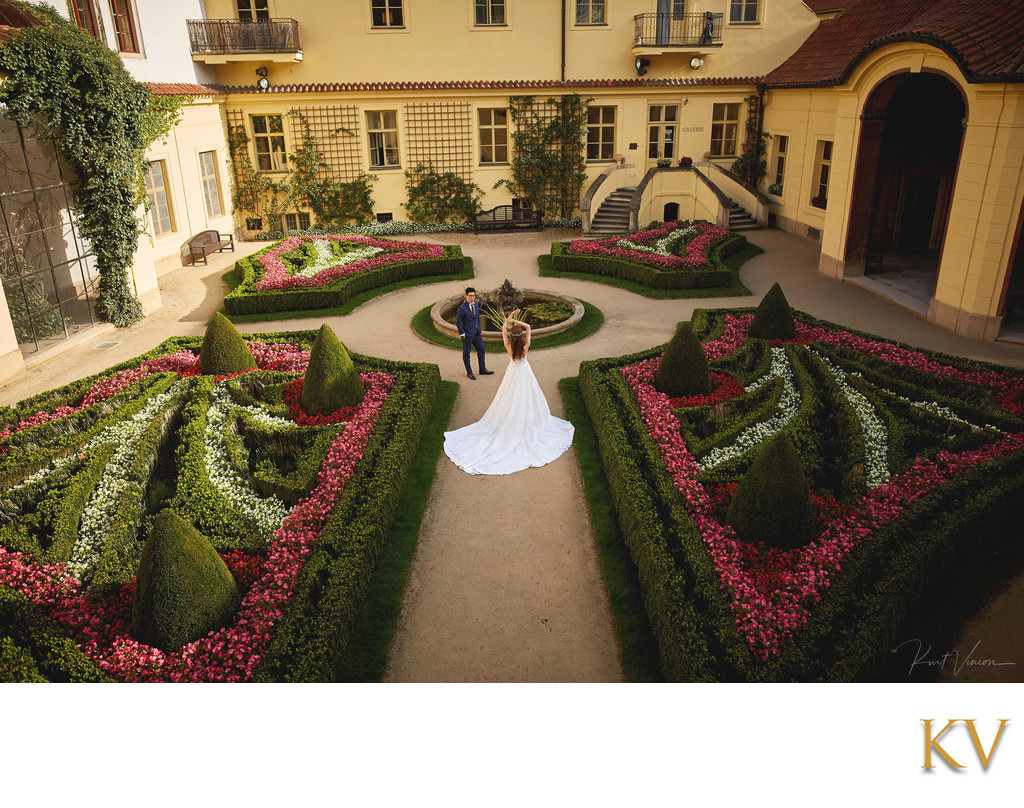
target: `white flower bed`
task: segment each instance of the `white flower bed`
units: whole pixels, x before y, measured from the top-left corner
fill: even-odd
[[[698,464],[702,471],[717,467],[742,455],[780,431],[792,421],[798,413],[801,401],[799,393],[796,389],[793,372],[786,351],[781,348],[771,348],[771,365],[768,373],[747,386],[747,392],[753,392],[768,382],[780,377],[783,382],[783,391],[775,411],[770,418],[752,425],[740,433],[731,445],[712,449]]]
[[[381,247],[367,246],[356,250],[345,252],[340,256],[335,255],[333,248],[335,242],[318,238],[312,243],[317,253],[317,258],[314,263],[293,275],[306,278],[313,278],[321,272],[332,267],[346,265],[356,261],[372,257],[384,251]]]
[[[655,241],[649,246],[638,244],[627,239],[622,239],[617,242],[616,247],[665,256],[677,255],[674,249],[679,242],[687,242],[697,235],[697,229],[692,226],[676,229],[664,237]]]

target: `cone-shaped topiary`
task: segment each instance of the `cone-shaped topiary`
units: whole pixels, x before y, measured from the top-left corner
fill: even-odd
[[[224,375],[251,369],[257,366],[254,357],[241,335],[230,321],[222,313],[216,312],[209,322],[204,337],[200,354],[200,370],[203,375]]]
[[[803,546],[813,539],[815,523],[802,462],[790,439],[783,433],[778,433],[765,445],[741,481],[726,514],[725,521],[732,526],[742,540],[752,543],[762,541],[767,545],[786,550]]]
[[[708,394],[712,388],[709,366],[704,349],[689,323],[680,323],[675,333],[663,352],[660,364],[654,378],[654,387],[659,391],[673,398],[677,397]]]
[[[329,326],[323,324],[313,344],[301,391],[301,403],[307,413],[315,415],[330,415],[342,406],[352,406],[361,402],[365,394],[365,387],[346,349]]]
[[[754,338],[769,339],[793,339],[796,335],[795,324],[790,306],[779,284],[775,283],[763,298],[757,309],[749,329],[749,336]]]
[[[138,571],[132,606],[132,633],[139,641],[170,652],[229,623],[240,604],[240,594],[235,579],[207,538],[168,507],[157,515],[144,547]]]

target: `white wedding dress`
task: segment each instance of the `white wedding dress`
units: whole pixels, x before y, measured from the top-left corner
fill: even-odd
[[[511,360],[490,406],[478,422],[445,434],[444,450],[451,460],[463,470],[471,474],[502,475],[548,464],[565,452],[572,443],[574,428],[571,423],[551,415],[546,399],[525,356],[519,360]]]

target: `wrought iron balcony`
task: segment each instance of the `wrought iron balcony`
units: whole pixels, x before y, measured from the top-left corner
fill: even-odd
[[[221,63],[271,57],[273,61],[300,61],[302,56],[297,20],[281,18],[277,19],[240,20],[233,19],[187,20],[191,50],[194,60],[212,63]]]
[[[720,47],[722,43],[723,13],[704,12],[694,14],[650,13],[635,15],[634,20],[634,32],[633,49],[635,53],[651,50],[672,49],[698,50],[709,47]]]

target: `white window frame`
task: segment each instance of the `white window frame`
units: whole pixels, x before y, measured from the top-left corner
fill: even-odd
[[[772,176],[774,181],[768,184],[779,184],[784,185],[785,177],[785,172],[789,154],[789,144],[790,136],[787,134],[777,134],[775,144],[775,153],[773,163],[773,169]]]
[[[588,27],[595,26],[607,26],[609,18],[609,5],[612,0],[574,0],[572,26]],[[598,21],[594,21],[594,13],[597,8],[600,8],[602,15],[602,19]],[[580,11],[586,9],[586,20],[580,20]]]
[[[249,122],[253,144],[256,170],[260,172],[282,172],[288,170],[288,146],[284,123],[284,115],[280,113],[266,113],[258,115],[249,114]],[[281,132],[272,132],[270,128],[270,118],[279,118],[281,122]],[[266,132],[257,132],[255,120],[259,118],[266,119]],[[260,155],[266,155],[270,166],[266,169],[260,164]],[[275,141],[279,137],[284,150],[274,150]],[[260,150],[260,141],[266,139],[267,150]]]
[[[145,175],[149,212],[149,217],[154,237],[161,237],[176,232],[176,227],[167,167],[169,161],[165,159],[155,159],[150,161],[150,166]],[[161,182],[158,186],[155,181],[154,167],[158,167]],[[166,216],[166,227],[162,224]]]
[[[309,229],[312,225],[312,219],[310,213],[306,211],[295,211],[293,212],[287,212],[282,214],[282,219],[283,233],[287,233],[293,231],[300,231]],[[289,227],[289,218],[292,218],[296,227]]]
[[[397,168],[401,166],[401,152],[399,143],[398,112],[392,108],[381,110],[366,110],[365,114],[368,142],[369,166],[374,169],[380,169]],[[386,126],[388,113],[394,116],[394,127]],[[383,162],[374,162],[375,151],[380,152],[383,158]],[[387,135],[393,132],[393,144],[389,145]],[[370,116],[381,116],[375,121]],[[393,163],[391,158],[393,152]]]
[[[471,0],[471,16],[473,28],[505,28],[509,26],[509,0]],[[501,21],[497,22],[493,21],[495,7],[500,7],[501,13]],[[482,7],[487,18],[487,22],[481,22],[478,17],[478,13]]]
[[[234,2],[237,19],[242,21],[271,20],[270,6],[269,0],[245,0],[249,7],[245,12],[240,8],[240,0]],[[264,8],[259,8],[257,4],[262,4]],[[243,12],[247,15],[243,17]]]
[[[407,11],[404,0],[367,0],[369,11],[369,25],[371,29],[376,31],[401,30],[408,27]],[[384,23],[378,24],[375,20],[375,14],[378,10],[383,11],[385,15]],[[391,16],[396,9],[400,16],[398,22],[391,22]]]
[[[729,25],[756,25],[761,23],[762,3],[758,0],[730,0],[727,15]],[[734,12],[739,12],[738,19],[734,17]],[[753,13],[753,19],[749,19],[751,10]]]
[[[205,149],[197,152],[197,160],[201,187],[203,192],[204,206],[208,220],[224,215],[223,195],[221,189],[220,173],[218,167],[218,154],[216,149]],[[204,155],[210,155],[210,163],[209,167],[213,173],[207,173],[207,167],[204,163]],[[216,202],[217,211],[211,210],[211,200]]]
[[[617,130],[617,110],[615,105],[589,105],[588,110],[588,121],[586,143],[586,162],[614,161]],[[590,121],[591,111],[600,111],[599,121],[594,122]],[[598,156],[591,156],[591,148],[593,144],[597,145]],[[611,122],[605,121],[604,116],[608,110],[611,114]],[[591,136],[596,129],[597,135],[596,141]],[[610,141],[605,138],[610,133]]]
[[[510,138],[509,113],[507,108],[479,108],[477,116],[478,131],[479,165],[505,165],[509,163]],[[497,111],[505,114],[505,124],[494,123],[494,115]],[[504,143],[495,143],[495,134],[500,131],[504,131]],[[492,160],[485,159],[485,151],[491,149]],[[497,149],[502,149],[504,153],[504,159],[498,159]],[[482,119],[484,113],[489,113],[490,120],[486,124]],[[485,132],[489,135],[488,142],[485,142]]]
[[[827,206],[828,195],[831,176],[832,159],[834,150],[834,140],[817,140],[815,154],[814,172],[812,176],[811,196],[810,205],[819,210],[825,210]],[[812,201],[819,198],[823,200],[821,205],[815,205]]]
[[[741,115],[740,102],[713,103],[712,108],[711,141],[709,151],[712,159],[736,158],[739,153],[739,128]],[[718,140],[720,144],[720,151],[716,153],[715,148],[715,131],[718,126],[722,127],[722,133]],[[725,147],[729,142],[728,133],[732,127],[732,152],[726,151]],[[729,118],[730,107],[736,109],[736,119]],[[717,116],[717,108],[725,108],[723,117]]]

